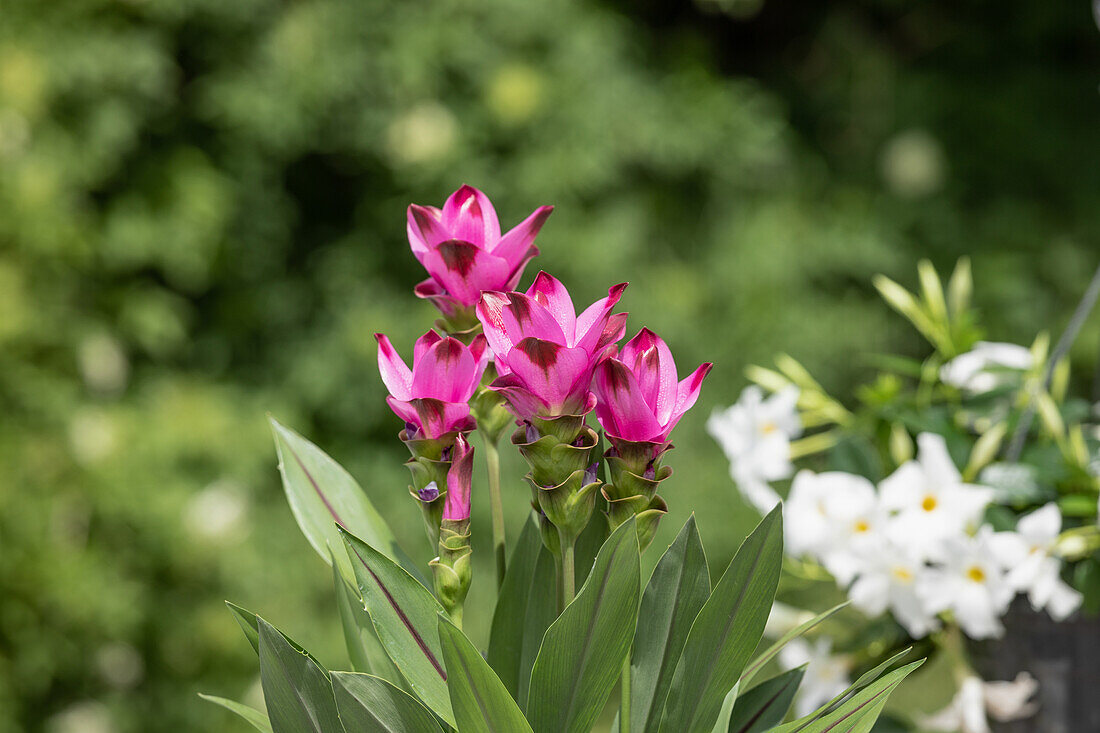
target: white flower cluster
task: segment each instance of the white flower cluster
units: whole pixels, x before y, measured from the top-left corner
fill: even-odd
[[[999,636],[1003,630],[1000,619],[1017,592],[1027,593],[1035,610],[1046,609],[1055,620],[1062,620],[1078,608],[1082,596],[1060,579],[1061,561],[1052,552],[1061,528],[1061,513],[1052,503],[1021,518],[1015,531],[997,532],[980,520],[994,495],[992,488],[965,483],[949,454],[943,436],[925,432],[917,437],[918,456],[902,465],[878,485],[854,473],[801,471],[794,477],[785,512],[786,549],[791,555],[811,557],[825,567],[848,593],[853,605],[872,616],[889,610],[914,638],[921,638],[940,627],[940,613],[949,612],[968,637],[978,639]],[[763,511],[771,508],[780,499],[768,482],[789,477],[794,470],[789,457],[790,439],[800,433],[795,391],[779,393],[765,400],[757,388],[749,387],[735,406],[712,415],[707,427],[724,448],[731,462],[731,474],[746,497]]]
[[[980,520],[994,493],[990,488],[964,483],[941,436],[925,432],[917,437],[918,459],[906,462],[876,487],[864,477],[838,472],[801,472],[794,478],[786,514],[787,548],[792,555],[811,555],[825,567],[848,592],[854,606],[873,616],[888,610],[917,639],[938,628],[939,614],[949,610],[966,635],[976,639],[998,636],[1004,631],[999,620],[1018,591],[1027,593],[1035,610],[1046,609],[1057,621],[1065,618],[1078,608],[1082,596],[1060,579],[1061,562],[1052,552],[1061,528],[1061,513],[1052,503],[1021,518],[1015,531],[997,532]]]
[[[730,463],[731,476],[746,499],[764,515],[781,500],[769,482],[787,479],[793,474],[794,468],[790,455],[791,440],[798,437],[803,429],[796,405],[800,393],[794,386],[784,389],[767,398],[760,387],[754,385],[745,388],[737,402],[727,409],[714,411],[707,423],[707,430],[722,447]]]

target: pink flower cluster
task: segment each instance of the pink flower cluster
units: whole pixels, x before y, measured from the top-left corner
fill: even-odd
[[[430,277],[416,286],[416,295],[430,300],[448,317],[472,306],[485,334],[476,336],[468,347],[456,338],[429,331],[416,342],[411,371],[382,334],[377,335],[379,367],[390,396],[386,399],[392,410],[407,423],[408,434],[434,439],[474,429],[469,402],[479,386],[491,352],[498,376],[488,387],[503,396],[513,414],[522,422],[568,415],[585,415],[595,408],[597,419],[610,439],[666,445],[673,427],[696,400],[711,364],[703,364],[681,382],[669,347],[653,332],[643,329],[620,350],[616,344],[624,337],[627,313],[613,313],[627,283],[611,286],[607,295],[578,313],[564,284],[541,271],[526,292],[514,291],[528,262],[539,252],[533,241],[553,209],[543,205],[503,236],[491,201],[479,190],[464,185],[448,198],[442,208],[410,205],[407,229],[410,247]]]

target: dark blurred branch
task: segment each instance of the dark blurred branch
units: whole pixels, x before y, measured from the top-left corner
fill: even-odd
[[[1068,352],[1100,295],[1100,267],[1098,267],[1089,284],[1070,321],[1055,347],[1044,370],[1041,389],[1047,390],[1050,386],[1054,370]],[[1028,434],[1034,415],[1038,387],[1033,386],[1031,395],[1014,433],[1006,455],[1008,462],[1013,463],[1018,461]]]

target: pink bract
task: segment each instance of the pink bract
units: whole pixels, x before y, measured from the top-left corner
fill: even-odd
[[[397,415],[427,438],[437,438],[449,432],[471,430],[474,426],[468,402],[479,385],[489,357],[484,336],[478,335],[468,347],[453,337],[442,337],[430,330],[416,341],[412,369],[408,368],[385,335],[375,334],[379,346],[378,361],[380,373],[389,393],[387,403]]]
[[[409,206],[407,216],[407,232],[411,250],[431,276],[417,285],[415,289],[416,296],[431,300],[445,316],[452,316],[460,309],[475,306],[484,290],[510,290],[516,287],[528,262],[539,253],[533,241],[553,209],[552,205],[539,207],[514,229],[502,235],[497,215],[488,197],[476,188],[464,184],[448,198],[442,209],[414,204]]]
[[[671,353],[664,341],[647,329],[643,329],[624,346],[618,356],[606,359],[596,367],[593,389],[597,397],[596,415],[606,434],[613,438],[637,442],[666,443],[671,432],[681,418],[695,404],[701,389],[701,383],[713,365],[705,362],[683,381],[678,381],[677,369]]]
[[[626,287],[625,283],[609,288],[608,295],[577,315],[568,291],[559,281],[541,271],[527,292],[485,292],[477,307],[477,314],[494,355],[499,376],[490,386],[505,396],[514,413],[522,419],[584,413],[592,408],[590,388],[594,366],[615,351],[615,342],[622,338],[625,328],[626,313],[611,314]]]

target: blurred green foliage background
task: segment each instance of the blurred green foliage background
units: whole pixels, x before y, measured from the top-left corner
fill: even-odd
[[[919,255],[946,270],[961,253],[973,255],[978,301],[991,338],[1029,343],[1037,329],[1060,330],[1100,256],[1100,53],[1088,3],[750,0],[482,0],[386,2],[382,0],[4,0],[0,16],[0,732],[96,733],[244,729],[194,696],[197,691],[256,698],[256,659],[221,603],[226,597],[262,613],[335,667],[345,664],[327,569],[297,532],[281,494],[265,416],[268,411],[318,442],[356,475],[417,557],[431,557],[406,491],[405,459],[374,363],[373,331],[385,331],[407,352],[435,315],[410,289],[423,276],[405,244],[404,210],[409,201],[437,205],[463,181],[487,191],[508,227],[541,203],[555,204],[535,265],[555,273],[587,304],[614,282],[630,280],[623,307],[667,339],[685,370],[706,359],[717,363],[698,407],[680,426],[669,488],[668,538],[694,508],[715,567],[722,567],[756,517],[735,495],[721,454],[702,429],[709,409],[737,398],[745,365],[788,350],[840,395],[867,369],[859,354],[890,349],[920,354],[921,342],[876,299],[869,277],[879,271],[911,285]],[[1087,391],[1100,340],[1094,317],[1073,351],[1079,389]],[[474,602],[489,601],[490,553],[482,535]],[[513,477],[508,509],[513,533],[524,516],[527,493]],[[485,501],[475,509],[475,527],[489,526]]]

